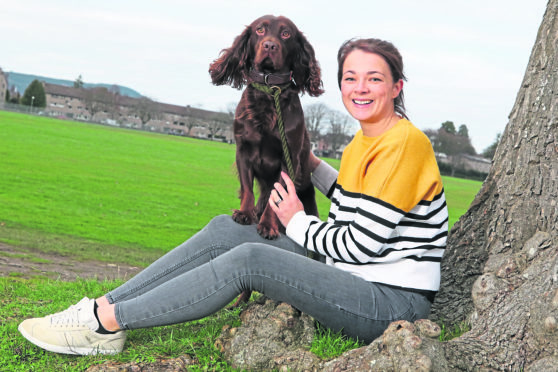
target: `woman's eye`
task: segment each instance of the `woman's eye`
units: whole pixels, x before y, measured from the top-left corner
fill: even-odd
[[[288,30],[284,30],[283,32],[282,30],[281,37],[284,39],[288,39],[291,35],[289,31]]]
[[[256,33],[259,35],[263,35],[265,32],[265,28],[261,26],[256,29]]]

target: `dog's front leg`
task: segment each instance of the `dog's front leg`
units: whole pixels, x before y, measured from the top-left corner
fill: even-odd
[[[250,165],[237,154],[236,161],[240,183],[240,193],[239,197],[241,202],[240,205],[240,209],[234,210],[232,218],[238,223],[245,225],[249,225],[256,222],[256,216],[254,203],[255,201],[253,190],[253,171]]]
[[[269,205],[269,199],[271,194],[271,190],[274,188],[273,184],[268,184],[261,188],[261,194],[259,198],[258,203],[257,210],[262,211],[258,226],[257,225],[258,233],[264,238],[272,240],[278,238],[280,234],[281,224],[277,216],[274,212]],[[286,187],[281,179],[277,181],[282,183]]]
[[[260,235],[265,238],[271,240],[277,239],[280,234],[280,228],[281,224],[277,216],[273,210],[268,205],[265,209],[257,228]]]

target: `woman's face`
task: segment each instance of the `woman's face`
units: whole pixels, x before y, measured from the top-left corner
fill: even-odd
[[[392,119],[394,115],[394,100],[399,94],[402,88],[403,84],[402,80],[394,82],[387,62],[379,55],[356,49],[348,54],[343,65],[341,84],[341,92],[343,102],[350,115],[361,122],[361,124],[371,124],[383,122],[383,120]]]

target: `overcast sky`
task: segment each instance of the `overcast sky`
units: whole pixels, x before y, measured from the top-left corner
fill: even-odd
[[[332,1],[282,0],[278,1],[172,0],[143,1],[139,0],[0,0],[0,67],[4,70],[74,80],[81,74],[85,82],[116,84],[127,86],[157,101],[214,110],[224,110],[239,99],[240,92],[228,86],[212,86],[207,69],[222,49],[230,46],[234,38],[253,20],[264,14],[284,15],[294,21],[313,46],[321,66],[326,93],[318,98],[303,96],[303,104],[322,102],[332,109],[344,112],[336,80],[336,53],[342,42],[353,37],[376,37],[393,42],[403,55],[408,82],[404,85],[408,115],[412,122],[421,129],[437,129],[445,120],[467,125],[475,149],[480,153],[503,131],[524,75],[528,60],[547,4],[547,0],[479,0],[459,1],[437,0]]]

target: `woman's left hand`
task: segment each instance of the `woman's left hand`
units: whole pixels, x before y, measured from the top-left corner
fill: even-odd
[[[292,217],[297,213],[304,210],[304,206],[297,196],[294,184],[287,174],[285,172],[281,172],[281,176],[286,184],[287,190],[279,183],[274,184],[275,189],[271,193],[269,200],[269,204],[273,211],[275,212],[283,226],[287,226]]]

